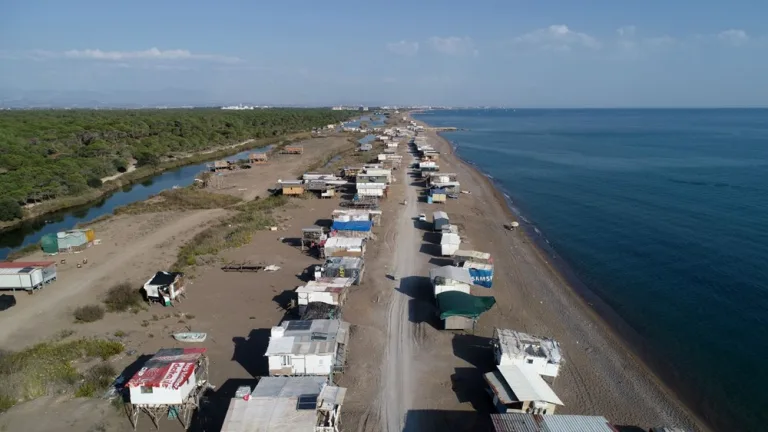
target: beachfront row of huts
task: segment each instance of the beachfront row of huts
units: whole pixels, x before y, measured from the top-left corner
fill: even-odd
[[[496,369],[484,375],[488,391],[499,414],[512,413],[543,415],[553,414],[558,406],[564,405],[543,377],[553,380],[557,376],[564,361],[559,344],[553,340],[530,335],[511,329],[496,328],[492,340]],[[493,286],[494,264],[491,255],[485,252],[463,249],[458,227],[451,223],[449,215],[444,211],[435,211],[432,216],[432,231],[439,236],[440,256],[452,258],[452,264],[431,269],[429,275],[438,310],[445,329],[462,330],[473,328],[479,316],[493,307],[496,301],[493,296],[476,295]],[[442,173],[438,170],[429,170],[425,176],[427,188],[437,183],[442,187],[451,184],[459,185],[456,175],[451,173]],[[429,146],[418,136],[411,142],[415,152],[421,155],[428,153]]]
[[[508,432],[550,431],[554,432],[589,431],[617,432],[616,428],[602,416],[552,415],[564,404],[551,387],[565,361],[559,342],[552,339],[532,335],[511,329],[495,328],[492,339],[494,370],[483,375],[487,391],[497,412],[491,416],[495,432]],[[437,211],[432,214],[432,231],[439,236],[440,255],[453,259],[452,265],[430,269],[430,278],[438,310],[445,329],[466,329],[473,327],[479,316],[496,304],[494,296],[472,295],[492,287],[494,271],[493,259],[489,253],[462,248],[462,240],[457,226],[452,224],[446,211]],[[414,152],[422,158],[414,167],[422,172],[426,187],[430,190],[427,201],[434,202],[431,197],[439,193],[435,189],[446,189],[452,193],[460,193],[459,184],[456,174],[439,172],[436,155],[425,157],[433,151],[422,136],[417,136],[411,142]],[[673,429],[655,428],[653,432]]]

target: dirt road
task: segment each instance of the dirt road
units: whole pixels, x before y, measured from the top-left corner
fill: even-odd
[[[418,288],[415,280],[411,277],[416,271],[416,256],[418,252],[420,235],[416,230],[413,222],[418,213],[416,189],[408,185],[407,170],[401,171],[401,180],[406,186],[405,200],[408,204],[401,206],[397,219],[397,229],[395,253],[393,260],[392,274],[400,280],[389,306],[387,325],[387,344],[382,367],[383,384],[381,388],[381,413],[379,417],[381,422],[381,430],[387,432],[403,431],[406,413],[412,408],[413,388],[415,378],[414,352],[417,342],[414,336],[417,332],[419,324],[414,324],[409,317],[409,299],[413,290]]]

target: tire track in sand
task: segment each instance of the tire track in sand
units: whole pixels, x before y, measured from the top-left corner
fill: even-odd
[[[406,413],[412,406],[414,387],[413,373],[415,369],[414,360],[414,350],[416,343],[414,336],[418,334],[418,329],[411,321],[409,314],[410,293],[417,288],[417,282],[412,277],[415,273],[416,260],[419,247],[419,238],[411,218],[417,214],[417,197],[415,189],[407,184],[407,170],[402,169],[402,184],[406,185],[405,196],[407,204],[402,206],[398,216],[393,274],[398,277],[400,282],[392,297],[387,314],[387,340],[382,367],[382,384],[380,390],[380,430],[384,432],[403,432]]]

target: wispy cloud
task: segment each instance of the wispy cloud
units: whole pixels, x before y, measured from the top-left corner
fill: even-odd
[[[595,38],[585,33],[578,32],[571,30],[567,25],[552,25],[546,28],[538,29],[515,38],[512,42],[519,45],[527,45],[544,49],[568,51],[574,48],[584,48],[597,49],[601,47],[601,43]]]
[[[636,27],[633,25],[627,25],[629,26],[624,26],[617,29],[617,34],[621,37],[630,37],[628,38],[634,37],[634,36],[636,32]]]
[[[717,38],[722,41],[735,45],[742,45],[749,42],[750,38],[748,34],[743,30],[737,29],[730,29],[721,32],[717,34]]]
[[[417,54],[419,50],[419,42],[411,42],[403,40],[396,42],[388,43],[386,47],[391,52],[398,55],[409,56],[413,56]]]
[[[98,49],[69,50],[61,52],[57,52],[41,50],[36,50],[29,53],[31,58],[40,60],[44,59],[59,58],[83,60],[110,61],[122,62],[139,61],[201,61],[223,63],[237,63],[243,61],[238,57],[215,54],[208,54],[194,53],[188,50],[179,49],[169,50],[163,50],[156,48],[139,51],[106,51]]]
[[[468,37],[458,37],[454,36],[448,37],[441,37],[433,36],[428,41],[429,46],[436,51],[443,54],[455,56],[468,55],[478,55],[479,51],[475,47],[475,45],[472,39]]]

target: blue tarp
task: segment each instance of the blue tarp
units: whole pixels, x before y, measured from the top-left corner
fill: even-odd
[[[485,269],[469,268],[469,271],[472,282],[476,285],[488,288],[492,288],[493,270],[491,269],[489,270]]]
[[[334,221],[332,227],[333,230],[342,231],[370,231],[373,223],[372,221],[350,221],[348,222]]]

